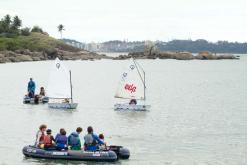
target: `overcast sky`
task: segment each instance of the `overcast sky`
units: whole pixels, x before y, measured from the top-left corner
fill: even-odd
[[[168,41],[174,39],[206,39],[210,41],[224,40],[246,42],[247,40],[247,0],[158,0],[65,0],[0,0],[0,17],[6,14],[17,15],[23,20],[23,26],[31,27],[37,24],[54,37],[59,38],[60,36],[57,30],[58,23],[65,25],[64,37],[78,40],[84,42],[89,42],[93,41],[98,42],[110,40],[121,40],[128,39],[129,41],[138,40],[159,40]]]

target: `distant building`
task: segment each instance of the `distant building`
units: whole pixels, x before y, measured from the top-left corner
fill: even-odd
[[[67,44],[80,49],[85,49],[85,43],[82,43],[78,41],[69,39],[63,39],[63,41]]]

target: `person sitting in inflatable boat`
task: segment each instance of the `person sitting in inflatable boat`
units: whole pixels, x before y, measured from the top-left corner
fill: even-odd
[[[87,129],[88,134],[84,136],[85,143],[84,144],[84,149],[90,151],[97,151],[95,150],[99,149],[98,145],[103,145],[104,143],[103,141],[99,139],[99,137],[95,134],[93,133],[93,129],[90,125]]]
[[[99,134],[99,138],[104,144],[103,145],[99,145],[99,149],[102,150],[106,150],[107,148],[107,146],[104,140],[104,136],[101,132],[101,134]]]
[[[36,133],[36,137],[35,144],[33,144],[37,147],[40,147],[41,144],[44,144],[44,139],[45,133],[47,126],[45,124],[41,124],[43,125],[40,125],[38,132]]]
[[[44,137],[44,145],[41,145],[40,148],[43,148],[47,150],[52,150],[56,149],[55,146],[55,140],[53,136],[52,135],[52,130],[51,129],[47,129],[46,134]]]
[[[79,126],[76,130],[76,132],[71,133],[68,138],[68,143],[70,150],[81,150],[81,142],[79,136],[79,135],[82,131],[82,128],[80,127]]]
[[[61,128],[60,131],[61,132],[57,134],[55,138],[56,148],[56,149],[60,151],[63,150],[67,150],[68,148],[67,142],[68,138],[67,138],[65,129]]]

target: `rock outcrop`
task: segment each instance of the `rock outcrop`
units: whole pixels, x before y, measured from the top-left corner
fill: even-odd
[[[134,52],[130,53],[127,55],[121,55],[112,59],[116,60],[120,60],[127,59],[133,57],[139,59],[167,59],[186,60],[191,60],[195,59],[202,60],[211,60],[230,59],[239,59],[239,57],[237,56],[232,55],[228,54],[216,55],[211,53],[207,51],[202,51],[204,52],[200,52],[196,55],[191,54],[193,53],[187,52],[161,52],[149,54],[146,55],[144,52]]]
[[[112,57],[109,57],[105,55],[99,55],[99,54],[83,50],[75,52],[66,51],[64,50],[56,49],[50,52],[39,52],[35,51],[33,52],[27,49],[23,50],[9,51],[0,51],[0,63],[15,62],[35,61],[51,60],[56,58],[57,57],[58,57],[63,60],[91,60],[108,59],[112,59]]]
[[[145,52],[136,52],[130,53],[127,55],[121,55],[117,57],[111,57],[104,55],[100,55],[96,53],[90,52],[85,50],[77,51],[67,51],[59,49],[56,49],[49,52],[39,52],[35,51],[33,52],[27,49],[23,50],[9,51],[0,51],[0,63],[15,62],[35,61],[52,60],[58,57],[62,60],[94,60],[105,59],[122,60],[127,59],[133,57],[137,59],[166,59],[187,60],[191,60],[195,59],[200,60],[211,60],[232,59],[239,59],[239,57],[237,56],[232,55],[228,54],[220,55],[216,55],[206,51],[200,52],[196,55],[191,54],[193,53],[187,52],[163,52],[148,54],[143,53]]]

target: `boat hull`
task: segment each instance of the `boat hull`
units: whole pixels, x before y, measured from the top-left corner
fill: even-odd
[[[139,104],[135,105],[123,104],[115,104],[114,107],[115,110],[127,110],[140,111],[144,111],[148,110],[151,106],[149,105],[137,105]]]
[[[76,109],[78,105],[78,103],[48,103],[48,107],[50,108],[57,109]]]
[[[33,104],[48,103],[49,101],[49,97],[45,97],[47,96],[38,99],[27,97],[29,96],[24,96],[23,101],[24,104]]]
[[[108,162],[113,162],[117,161],[117,154],[113,151],[94,151],[96,152],[90,151],[74,151],[70,150],[66,151],[48,150],[40,149],[36,147],[32,146],[25,146],[22,151],[25,156],[28,157],[38,158],[49,159],[55,159],[70,160],[85,161],[89,161]]]

